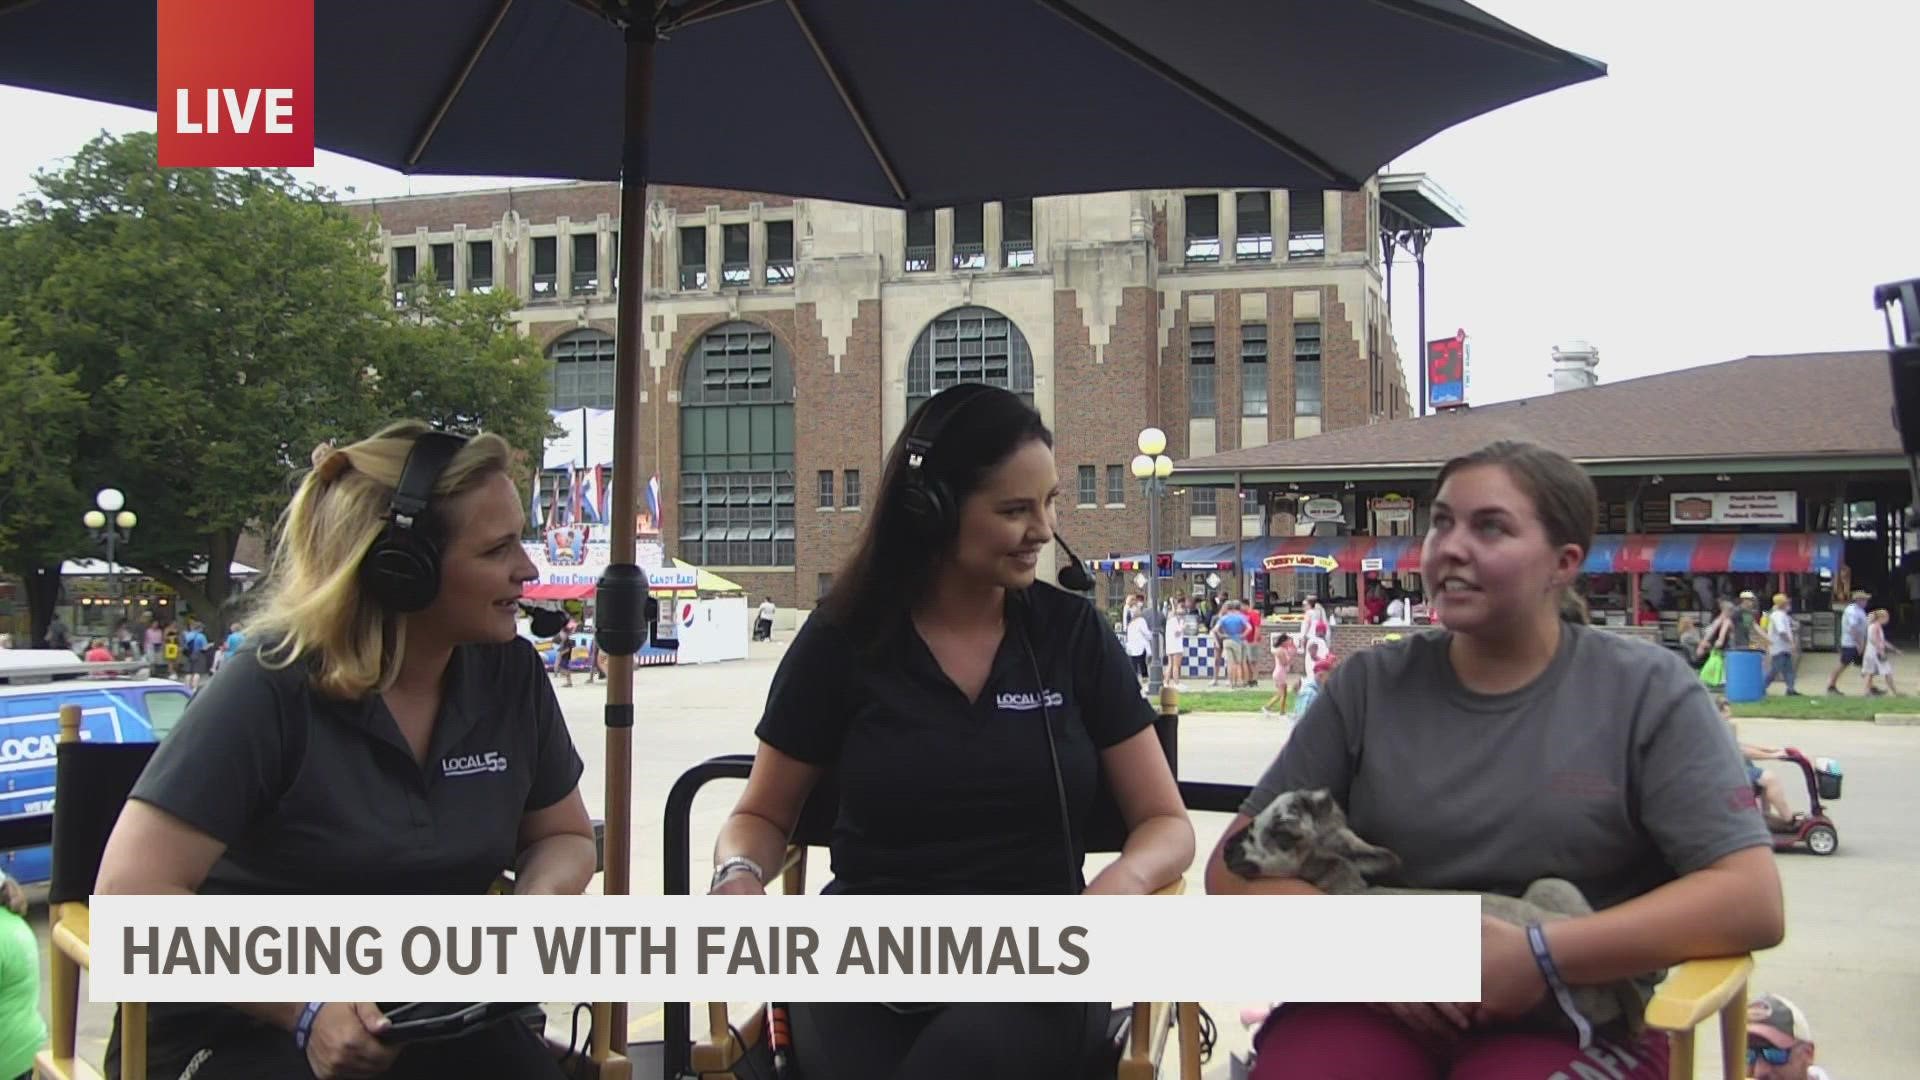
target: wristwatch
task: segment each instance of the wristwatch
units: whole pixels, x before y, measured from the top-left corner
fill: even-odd
[[[757,882],[764,884],[766,876],[762,867],[749,857],[742,855],[732,855],[721,861],[716,867],[709,887],[710,891],[720,884],[722,880],[738,869],[746,869],[752,873]]]

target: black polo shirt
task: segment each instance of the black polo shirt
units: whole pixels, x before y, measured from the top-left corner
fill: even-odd
[[[1075,838],[1075,866],[1082,851],[1079,841],[1100,780],[1098,753],[1152,725],[1154,717],[1119,641],[1090,603],[1042,583],[1007,598],[1007,628],[980,697],[971,702],[945,674],[909,620],[903,620],[880,653],[862,652],[820,612],[807,619],[776,672],[757,736],[799,760],[836,770],[842,796],[831,843],[834,892],[956,894],[1065,892],[1067,859],[1043,718],[1051,715]]]
[[[262,665],[255,647],[243,649],[197,694],[136,784],[130,797],[158,806],[228,846],[207,876],[202,893],[299,893],[478,894],[516,861],[519,823],[527,812],[551,806],[572,792],[583,769],[534,646],[518,638],[511,643],[462,646],[453,652],[425,766],[417,761],[378,694],[354,702],[328,698],[311,689],[305,662],[275,670]]]

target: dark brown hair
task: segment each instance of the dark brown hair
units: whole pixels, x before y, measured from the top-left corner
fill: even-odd
[[[1529,499],[1550,543],[1556,548],[1572,543],[1580,548],[1583,558],[1591,549],[1599,510],[1596,488],[1584,469],[1565,455],[1537,444],[1501,439],[1472,452],[1452,458],[1442,467],[1435,481],[1436,493],[1455,472],[1479,466],[1501,466]],[[1586,605],[1570,588],[1562,599],[1561,614],[1570,621],[1587,622]]]

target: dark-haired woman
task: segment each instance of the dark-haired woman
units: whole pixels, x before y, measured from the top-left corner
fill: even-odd
[[[1359,836],[1398,853],[1403,865],[1376,884],[1517,894],[1539,877],[1563,877],[1581,888],[1597,913],[1545,925],[1536,947],[1520,927],[1490,920],[1482,924],[1482,1002],[1457,1004],[1299,1004],[1276,1009],[1257,1037],[1257,1078],[1384,1077],[1459,1080],[1589,1074],[1647,1080],[1667,1075],[1665,1040],[1623,1027],[1600,1031],[1585,1048],[1571,1035],[1521,1026],[1519,1019],[1549,996],[1549,969],[1570,986],[1642,979],[1683,960],[1769,948],[1783,936],[1783,904],[1768,833],[1754,808],[1739,750],[1691,671],[1671,653],[1563,616],[1563,602],[1591,543],[1597,505],[1592,483],[1576,464],[1556,453],[1525,444],[1497,443],[1448,463],[1440,474],[1421,566],[1446,628],[1352,654],[1328,682],[1226,834],[1235,833],[1282,791],[1331,789]],[[1227,868],[1217,848],[1206,870],[1210,892],[1312,894],[1318,890],[1295,879],[1244,880]]]
[[[1058,481],[1050,433],[1032,407],[1008,391],[967,383],[942,391],[916,411],[890,453],[868,526],[826,600],[799,630],[771,685],[749,784],[716,841],[713,893],[759,893],[776,868],[806,799],[825,770],[835,770],[841,791],[828,892],[894,894],[1148,893],[1179,878],[1193,857],[1193,832],[1125,652],[1099,612],[1081,598],[1036,581],[1042,551],[1053,537]],[[792,1007],[794,1055],[803,1072],[843,1080],[1078,1077],[1102,1051],[1106,1005],[1036,1004],[903,1007],[822,1004]],[[1088,882],[1081,878],[1081,833],[1103,777],[1131,830],[1121,855]]]

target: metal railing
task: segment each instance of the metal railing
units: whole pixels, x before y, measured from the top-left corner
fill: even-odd
[[[905,251],[905,271],[909,273],[922,272],[932,271],[935,252],[935,247],[931,245],[908,245]]]
[[[1007,268],[1027,267],[1035,265],[1035,253],[1032,238],[1003,240],[1004,260]]]
[[[952,254],[952,265],[955,270],[985,270],[987,265],[984,243],[954,243]]]
[[[679,285],[682,290],[704,290],[707,286],[707,272],[703,264],[702,266],[684,266],[679,269]]]

